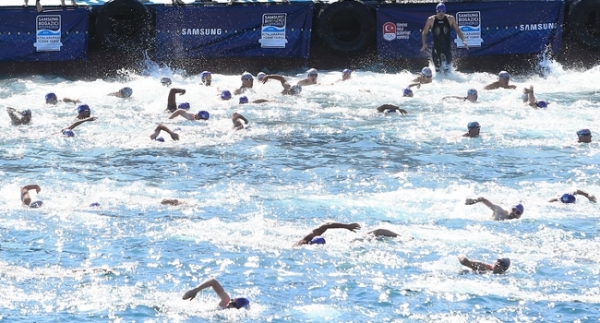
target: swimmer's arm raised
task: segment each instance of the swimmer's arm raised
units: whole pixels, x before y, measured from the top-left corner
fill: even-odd
[[[216,279],[212,278],[202,283],[202,284],[195,288],[186,292],[181,299],[185,300],[189,299],[192,300],[196,297],[197,293],[207,288],[212,287],[215,292],[221,300],[218,306],[225,307],[229,304],[231,299],[219,282]]]
[[[303,244],[307,244],[315,237],[323,235],[328,229],[337,229],[341,228],[349,230],[354,232],[360,229],[360,225],[357,223],[346,224],[342,223],[338,223],[334,222],[335,223],[329,223],[322,225],[314,230],[309,234],[302,239],[297,242],[294,246],[302,245]]]
[[[578,189],[572,194],[575,195],[581,195],[586,197],[591,202],[596,202],[596,199],[594,195],[591,195],[586,192],[583,191]]]
[[[72,130],[78,126],[86,122],[93,121],[94,121],[98,118],[96,117],[91,117],[89,118],[85,118],[87,119],[80,120],[76,122],[70,126],[62,130],[70,129],[68,130]]]
[[[489,270],[489,265],[479,261],[472,261],[467,258],[464,256],[459,256],[458,258],[460,263],[464,266],[470,268],[475,271],[484,271]]]

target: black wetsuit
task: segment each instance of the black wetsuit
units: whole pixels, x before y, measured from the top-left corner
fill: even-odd
[[[445,61],[450,67],[452,58],[450,42],[450,24],[446,15],[441,21],[436,16],[434,19],[433,26],[431,30],[433,35],[433,43],[432,58],[435,66],[438,71],[441,66],[442,62],[442,55],[446,56],[445,57]]]

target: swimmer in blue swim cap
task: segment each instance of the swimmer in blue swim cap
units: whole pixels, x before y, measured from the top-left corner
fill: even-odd
[[[176,94],[184,95],[187,91],[184,89],[177,88],[173,88],[169,91],[167,108],[166,110],[170,112],[174,112],[177,110],[178,106],[176,102]]]
[[[194,121],[199,120],[207,120],[211,117],[210,116],[209,112],[202,110],[195,114],[188,112],[187,111],[182,109],[179,109],[173,113],[169,118],[170,119],[177,118],[175,117],[180,116],[188,120]]]
[[[176,133],[170,130],[169,128],[162,124],[159,124],[155,129],[155,131],[150,137],[151,140],[156,140],[161,131],[165,131],[166,132],[170,135],[173,140],[179,140],[179,135]]]
[[[241,122],[244,121],[247,126],[248,122],[248,120],[242,115],[236,112],[232,115],[233,129],[236,130],[240,130],[244,129],[244,124]]]
[[[78,106],[78,112],[77,119],[82,119],[89,118],[91,114],[91,112],[90,107],[86,104]]]
[[[242,84],[240,88],[236,89],[234,92],[235,96],[245,92],[246,90],[254,88],[253,87],[253,83],[254,77],[248,72],[244,72],[241,77]]]
[[[384,104],[378,107],[377,106],[377,111],[381,113],[400,113],[404,115],[408,113],[405,109],[403,109],[398,106],[390,104]]]
[[[431,68],[427,67],[423,67],[419,75],[412,81],[415,82],[408,87],[410,87],[417,86],[419,89],[421,84],[427,84],[432,83],[432,72]]]
[[[74,135],[73,129],[86,122],[94,121],[97,120],[97,117],[91,117],[81,120],[80,120],[74,123],[70,126],[66,128],[62,129],[60,133],[61,133],[66,137],[74,137],[75,133]]]
[[[597,201],[594,195],[592,195],[579,189],[572,193],[566,193],[564,194],[560,197],[549,200],[549,202],[559,202],[559,201],[566,204],[575,203],[576,201],[576,195],[581,195],[585,197],[591,202],[595,203]]]
[[[294,246],[298,246],[307,244],[311,244],[311,240],[312,242],[315,237],[320,237],[329,229],[346,229],[350,231],[355,232],[360,229],[360,225],[357,223],[344,224],[342,223],[337,223],[328,223],[321,226],[315,229],[309,234],[302,239],[295,243]],[[324,244],[324,238],[323,241]]]
[[[312,68],[307,71],[307,77],[297,82],[297,85],[304,86],[306,86],[318,84],[317,77],[318,79],[318,71],[314,68]]]
[[[498,221],[508,220],[515,219],[519,219],[524,212],[524,208],[522,204],[518,204],[512,207],[510,212],[497,205],[494,204],[484,197],[480,197],[476,199],[467,198],[465,204],[468,205],[472,205],[481,202],[493,211],[493,220]]]
[[[501,274],[506,272],[510,266],[511,262],[509,258],[502,258],[498,259],[493,265],[489,264],[479,261],[474,261],[470,260],[464,256],[459,256],[458,258],[460,263],[476,272],[481,273],[488,273],[490,272],[494,274]]]
[[[248,299],[243,297],[237,298],[231,298],[221,285],[216,279],[212,278],[207,280],[201,284],[197,287],[188,291],[183,295],[182,300],[193,300],[197,295],[201,291],[209,287],[213,289],[220,299],[218,306],[223,309],[235,309],[248,308],[250,303]]]
[[[131,97],[131,96],[133,92],[131,88],[129,87],[125,87],[116,92],[110,93],[109,92],[108,96],[114,96],[120,98],[126,98]]]
[[[13,108],[9,107],[8,106],[7,111],[8,114],[11,119],[13,125],[24,125],[30,123],[32,116],[31,110],[27,109],[20,112]]]
[[[263,78],[263,84],[267,82],[269,80],[273,79],[281,82],[283,88],[284,88],[281,94],[286,95],[299,95],[302,91],[302,86],[299,84],[292,86],[287,81],[285,77],[281,75],[268,75]]]
[[[509,85],[510,77],[511,79],[510,74],[506,71],[501,71],[498,75],[498,80],[489,84],[485,86],[484,85],[484,90],[491,90],[503,88],[504,89],[517,89],[516,85]]]
[[[550,103],[547,101],[542,100],[538,101],[537,102],[534,92],[533,84],[532,86],[531,84],[529,88],[524,88],[523,93],[523,97],[522,95],[523,102],[534,108],[547,108]]]
[[[46,104],[48,104],[55,105],[62,101],[58,99],[56,94],[51,92],[52,93],[47,93],[45,96],[45,100]],[[75,99],[65,98],[63,98],[62,102],[78,104],[80,101]]]
[[[577,130],[578,142],[581,143],[591,143],[592,141],[592,135],[590,130],[588,129],[582,129],[578,131]]]
[[[32,203],[31,198],[29,192],[31,190],[36,190],[36,193],[39,194],[41,190],[40,186],[37,184],[30,184],[24,186],[20,188],[22,205],[27,207],[36,208],[42,205],[42,201],[37,201]]]
[[[469,122],[467,126],[468,130],[468,132],[464,134],[463,133],[463,137],[469,137],[474,138],[479,137],[480,129],[481,128],[478,122],[476,121],[472,121],[474,122]]]
[[[467,101],[474,103],[477,102],[478,96],[478,91],[474,88],[472,88],[467,91],[467,96],[463,97],[459,96],[447,96],[442,98],[442,100],[451,99],[457,99]]]
[[[164,86],[168,87],[172,84],[172,80],[171,79],[167,77],[163,77],[162,79],[161,77],[161,84]]]

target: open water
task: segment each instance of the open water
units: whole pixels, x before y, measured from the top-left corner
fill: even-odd
[[[201,87],[199,77],[151,64],[142,76],[123,71],[122,77],[88,82],[40,75],[0,80],[0,108],[32,109],[33,121],[27,126],[12,126],[5,111],[0,121],[0,290],[0,322],[584,322],[600,320],[600,240],[598,236],[599,206],[580,197],[575,205],[548,203],[549,199],[578,188],[600,196],[600,144],[577,144],[576,130],[589,127],[595,136],[600,132],[600,67],[584,70],[565,70],[553,61],[543,61],[538,72],[512,73],[517,90],[482,91],[483,86],[498,79],[494,73],[458,73],[434,76],[434,82],[415,90],[415,98],[402,98],[401,91],[416,75],[410,72],[382,73],[356,70],[351,81],[335,83],[341,76],[340,71],[320,71],[320,85],[305,87],[300,97],[281,97],[279,82],[255,83],[249,99],[268,98],[271,103],[238,105],[236,100],[220,101],[217,89],[240,87],[240,76],[213,74],[213,87]],[[162,76],[172,77],[174,86],[188,90],[177,102],[190,102],[193,111],[208,110],[212,118],[205,123],[169,118],[165,111],[168,89],[158,82]],[[252,303],[248,310],[218,310],[218,297],[209,289],[190,302],[181,300],[183,293],[211,276],[217,278],[232,297],[246,296]],[[65,138],[57,132],[75,121],[76,104],[44,105],[45,93],[83,100],[98,119],[75,128],[75,138]],[[465,206],[465,198],[483,196],[507,208],[521,201],[526,211],[520,220],[494,222],[484,204]],[[492,263],[499,257],[509,257],[513,263],[505,275],[465,274],[457,255]],[[325,246],[291,246],[314,228],[328,221],[360,224],[363,228],[356,233],[341,229],[325,232]],[[36,182],[43,190],[32,199],[45,201],[41,209],[22,208],[18,188]],[[522,87],[534,84],[538,98],[552,102],[547,109],[531,109],[520,102]],[[160,122],[177,131],[182,140],[150,141],[149,136]],[[399,232],[400,238],[355,240],[376,227]],[[440,99],[448,95],[465,95],[472,86],[480,91],[479,103]],[[409,115],[382,115],[374,109],[387,102],[408,109]],[[231,114],[237,111],[250,120],[250,130],[232,131]],[[461,138],[471,120],[482,125],[481,138]],[[127,85],[134,89],[128,100],[105,96]],[[188,202],[178,207],[159,204],[166,197]],[[293,82],[305,76],[304,71],[283,71]]]

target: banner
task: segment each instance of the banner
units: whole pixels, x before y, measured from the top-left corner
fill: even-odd
[[[313,4],[299,5],[270,5],[218,6],[193,6],[177,7],[165,6],[156,8],[156,58],[161,59],[214,57],[261,57],[265,56],[288,57],[308,57],[310,48]]]
[[[453,29],[450,34],[453,56],[475,56],[543,53],[548,45],[555,54],[560,51],[563,28],[564,1],[523,1],[521,2],[451,2],[446,4],[448,14],[455,17],[457,25],[465,36],[469,50],[464,49],[464,45]],[[432,36],[430,31],[427,39],[428,49],[421,53],[422,41],[422,31],[428,17],[435,15],[436,3],[415,5],[402,5],[382,6],[377,9],[377,40],[379,57],[386,59],[429,57],[432,46]]]
[[[87,52],[89,9],[77,8],[50,10],[39,13],[33,8],[22,8],[16,9],[6,8],[0,11],[0,61],[66,61],[87,58]]]

